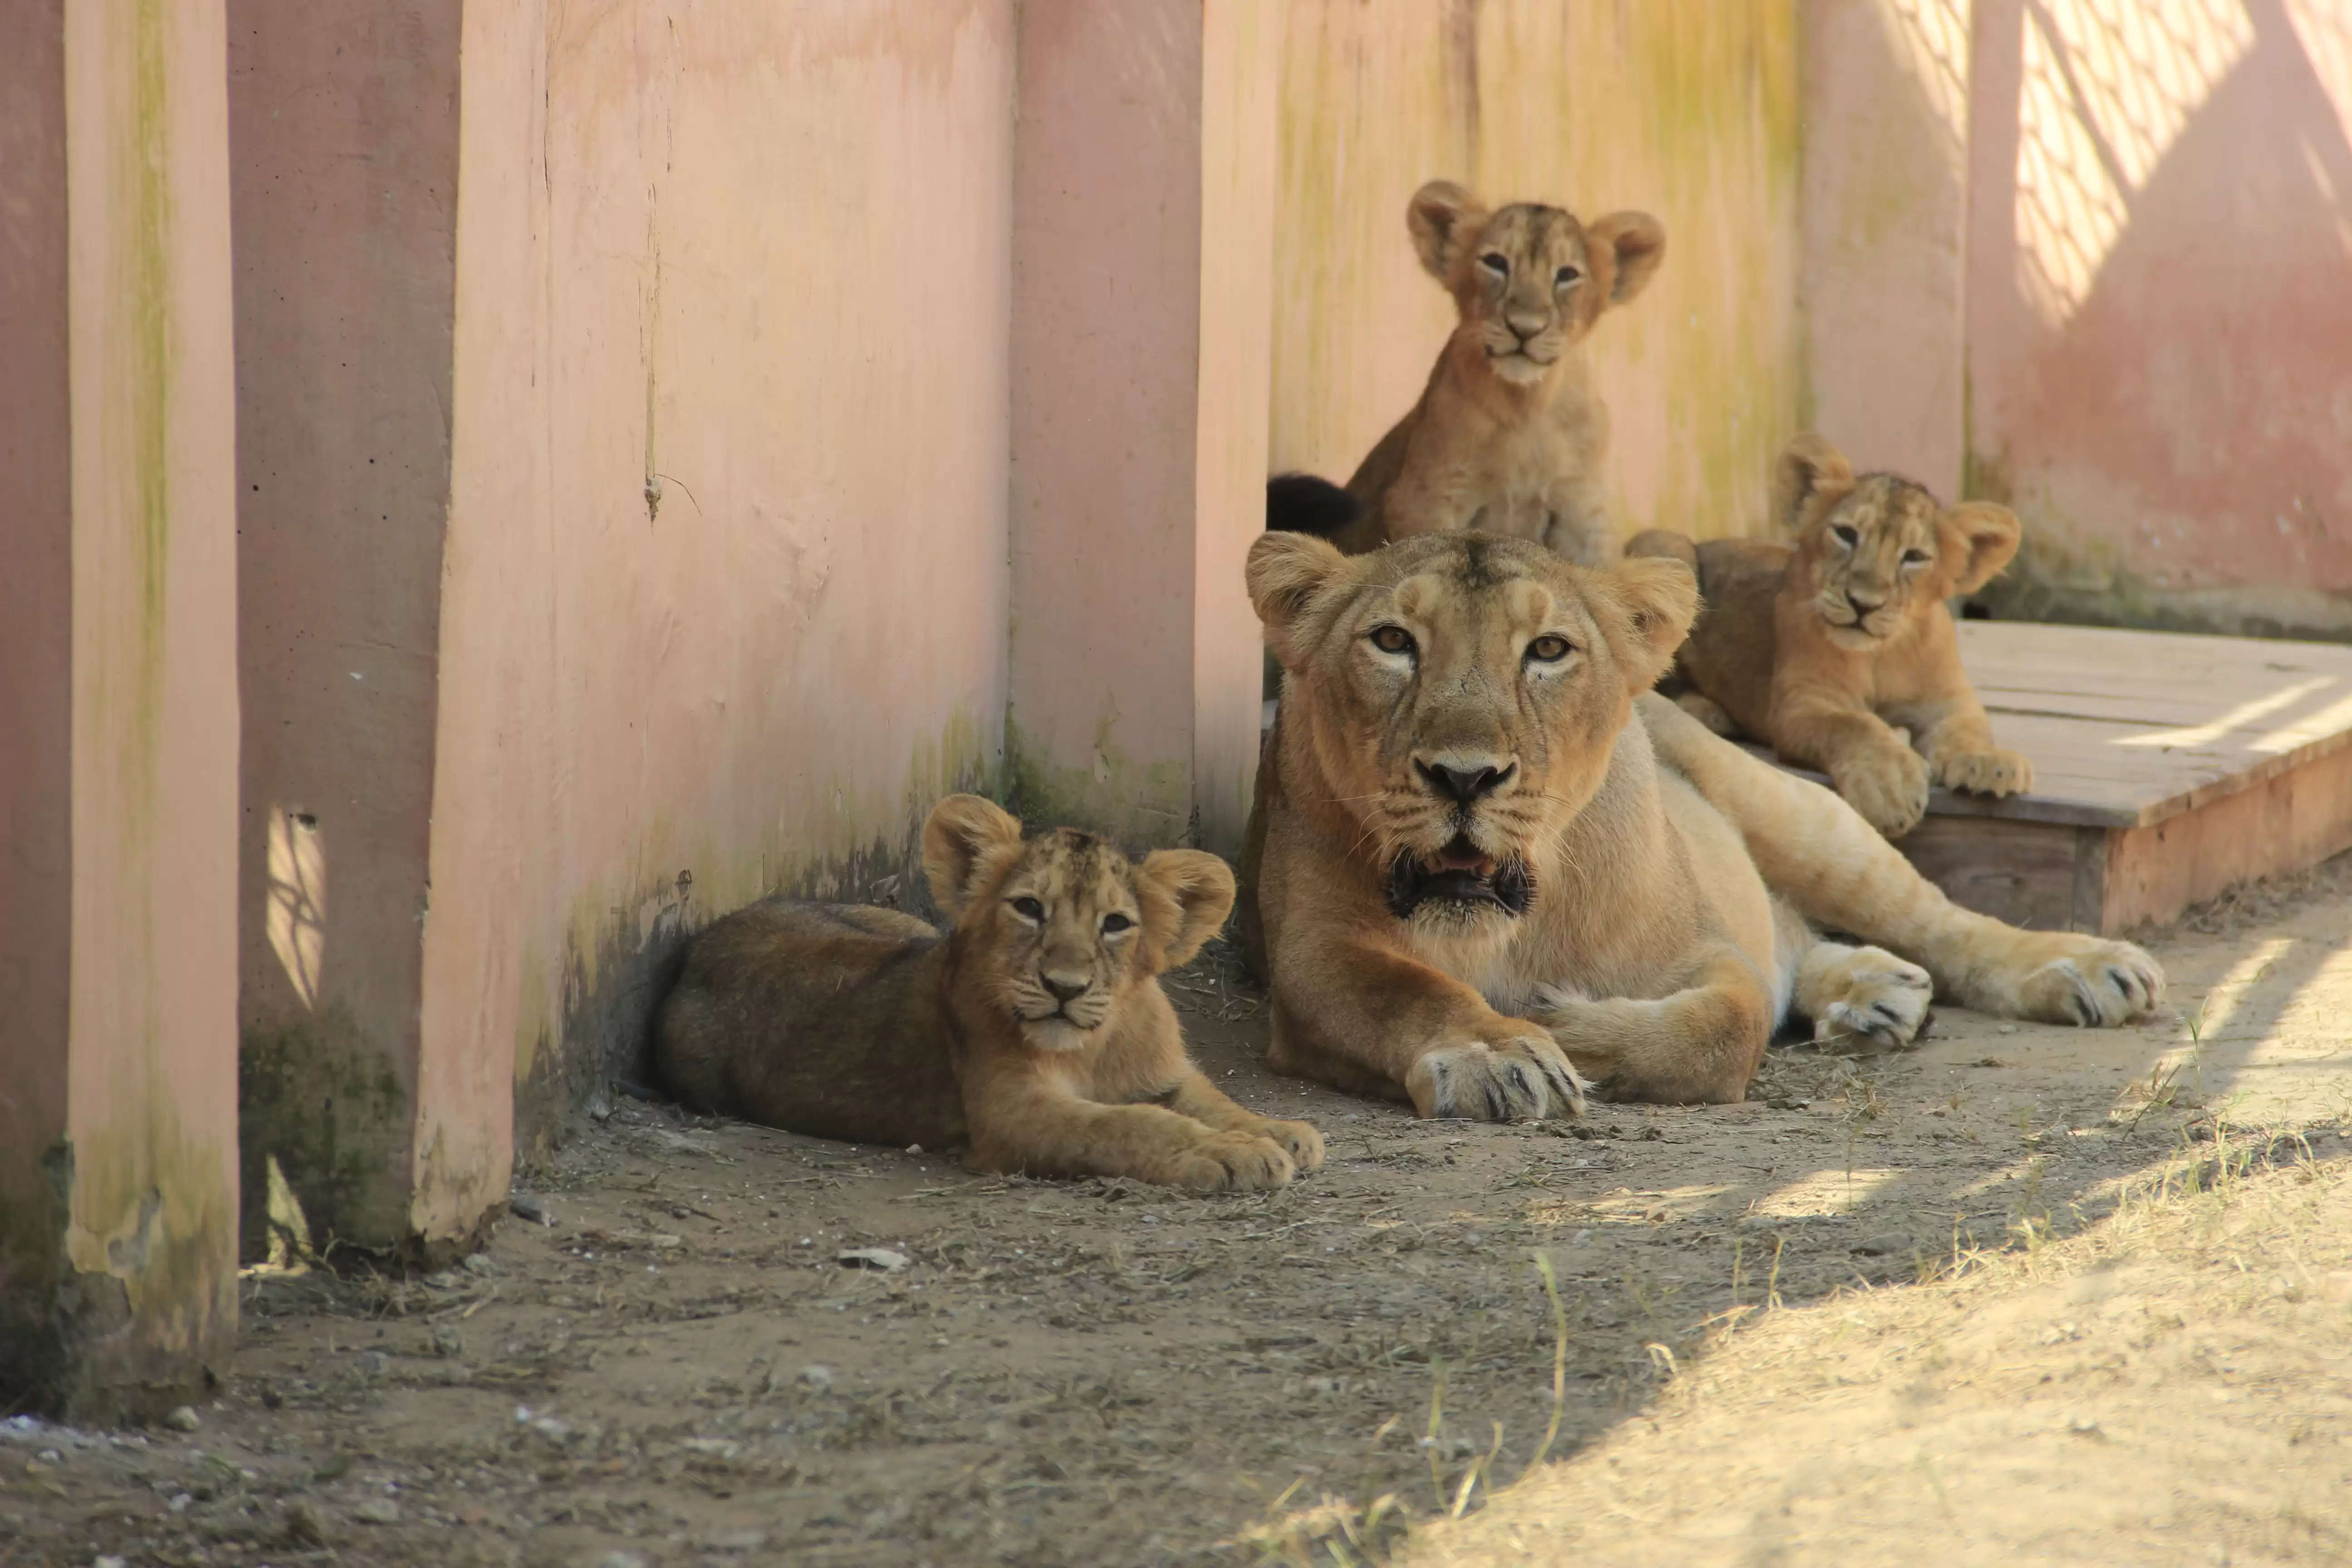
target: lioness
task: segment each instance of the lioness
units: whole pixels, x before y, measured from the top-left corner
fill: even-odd
[[[1658,558],[1580,569],[1528,542],[1466,532],[1419,537],[1351,558],[1313,535],[1273,531],[1252,545],[1246,585],[1286,672],[1277,720],[1260,764],[1244,937],[1272,991],[1271,1066],[1351,1089],[1408,1098],[1421,1115],[1511,1120],[1580,1110],[1589,1083],[1612,1097],[1682,1103],[1740,1099],[1779,1021],[1792,1008],[1834,1046],[1888,1049],[1914,1038],[1935,989],[1986,1011],[2076,1024],[2116,1025],[2159,999],[2163,973],[2138,947],[2084,935],[2021,931],[1955,907],[1835,795],[1755,759],[1649,690],[1692,623],[1697,595],[1687,566]],[[1820,941],[1809,920],[1895,949]]]
[[[1423,186],[1408,203],[1408,225],[1421,262],[1455,298],[1459,322],[1435,363],[1420,402],[1370,451],[1346,488],[1364,504],[1360,513],[1275,523],[1324,533],[1350,554],[1412,535],[1472,528],[1538,542],[1562,555],[1591,564],[1614,555],[1618,544],[1605,513],[1600,476],[1608,434],[1606,411],[1593,389],[1581,344],[1605,309],[1632,300],[1655,274],[1664,249],[1664,227],[1647,214],[1620,211],[1586,225],[1560,207],[1514,203],[1491,212],[1456,184],[1437,180]]]
[[[2020,522],[2008,509],[1981,500],[1943,508],[1922,485],[1887,473],[1859,476],[1828,439],[1810,432],[1794,439],[1775,466],[1773,514],[1793,542],[1731,538],[1697,544],[1666,531],[1648,531],[1629,542],[1627,554],[1672,556],[1694,566],[1706,604],[1676,659],[1680,705],[1718,732],[1768,741],[1785,761],[1822,768],[1849,804],[1889,838],[1907,834],[1926,812],[1930,783],[1999,796],[2031,789],[2033,770],[2022,754],[1994,745],[1990,723],[1962,666],[1948,597],[1981,588],[2007,565],[2020,544]]]
[[[1322,1163],[1323,1142],[1310,1124],[1256,1116],[1222,1094],[1187,1058],[1178,1020],[1156,976],[1188,961],[1223,924],[1234,899],[1232,874],[1217,858],[1199,851],[1158,850],[1137,864],[1094,836],[1065,828],[1024,842],[1017,820],[979,796],[950,795],[932,810],[923,830],[923,864],[936,901],[954,921],[944,941],[920,919],[882,908],[768,900],[729,914],[695,938],[661,1018],[656,1056],[666,1082],[686,1107],[824,1137],[940,1149],[969,1142],[973,1170],[1047,1175],[1116,1174],[1201,1190],[1276,1187]]]

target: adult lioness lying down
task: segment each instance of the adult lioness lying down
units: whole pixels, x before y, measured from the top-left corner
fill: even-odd
[[[1270,531],[1251,547],[1247,587],[1286,673],[1277,721],[1263,758],[1244,873],[1244,946],[1272,990],[1271,1067],[1354,1090],[1408,1098],[1422,1115],[1513,1120],[1580,1110],[1588,1084],[1614,1098],[1683,1102],[1739,1100],[1780,1021],[1793,1009],[1831,1043],[1864,1050],[1902,1046],[1917,1034],[1934,990],[1986,1012],[2080,1025],[2115,1026],[2157,1003],[2165,979],[2149,955],[2131,944],[2076,934],[2022,931],[1955,907],[1837,795],[1755,759],[1648,689],[1670,662],[1697,607],[1692,573],[1678,560],[1634,559],[1581,569],[1529,542],[1467,532],[1417,537],[1353,558],[1312,535]],[[1855,933],[1885,948],[1821,941],[1811,925]]]

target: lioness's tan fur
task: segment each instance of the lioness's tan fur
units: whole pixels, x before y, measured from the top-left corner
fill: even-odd
[[[1352,553],[1421,533],[1473,528],[1536,541],[1570,558],[1593,563],[1615,554],[1618,543],[1605,511],[1601,475],[1608,435],[1607,412],[1593,388],[1582,343],[1605,309],[1633,300],[1654,275],[1664,255],[1664,231],[1648,214],[1621,211],[1585,225],[1563,209],[1525,202],[1489,211],[1461,186],[1439,180],[1421,187],[1408,205],[1408,225],[1420,259],[1456,301],[1458,321],[1416,405],[1371,449],[1346,487],[1365,508],[1333,541]]]
[[[2154,1004],[2164,980],[2153,960],[2133,945],[2069,933],[2025,931],[1956,908],[1836,795],[1755,759],[1647,690],[1673,657],[1696,609],[1690,571],[1673,560],[1631,559],[1588,571],[1522,542],[1468,532],[1415,538],[1351,559],[1314,536],[1270,531],[1251,548],[1247,584],[1286,674],[1277,721],[1262,760],[1245,876],[1244,938],[1272,990],[1271,1066],[1353,1089],[1408,1098],[1422,1114],[1512,1119],[1577,1110],[1587,1078],[1621,1098],[1707,1102],[1740,1099],[1780,1017],[1793,1009],[1834,1046],[1883,1049],[1915,1037],[1934,987],[1969,1005],[2019,1016],[2112,1026]],[[1479,897],[1394,906],[1395,890],[1443,880],[1504,897],[1515,865],[1532,876],[1533,895],[1516,917]],[[1885,949],[1819,942],[1808,921],[1855,933]]]
[[[1788,762],[1821,768],[1864,817],[1892,838],[1908,833],[1925,812],[1930,783],[1999,796],[2031,789],[2032,766],[2021,753],[1995,745],[1988,719],[1963,669],[1948,597],[1979,589],[2007,565],[2020,543],[2020,523],[2007,509],[1982,501],[1943,507],[1922,486],[1889,474],[1855,475],[1846,458],[1822,436],[1799,436],[1779,458],[1773,491],[1776,520],[1794,535],[1790,542],[1739,539],[1699,543],[1657,530],[1635,537],[1627,553],[1675,557],[1695,565],[1706,605],[1677,659],[1684,707],[1717,731],[1767,741]]]
[[[924,828],[924,865],[936,901],[955,921],[944,940],[917,918],[881,909],[772,900],[737,910],[696,937],[662,1016],[657,1057],[667,1083],[687,1107],[819,1136],[937,1149],[969,1142],[972,1169],[1047,1175],[1111,1174],[1203,1190],[1276,1187],[1322,1163],[1322,1139],[1308,1123],[1258,1117],[1223,1096],[1187,1058],[1178,1020],[1156,977],[1190,959],[1223,924],[1234,899],[1231,871],[1202,851],[1159,850],[1137,864],[1095,837],[1065,828],[1024,842],[1017,821],[984,798],[957,795],[936,805]]]

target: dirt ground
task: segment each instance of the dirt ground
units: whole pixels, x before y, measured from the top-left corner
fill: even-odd
[[[1200,1199],[1124,1182],[1056,1184],[973,1178],[933,1152],[852,1149],[618,1100],[523,1191],[485,1252],[430,1279],[253,1275],[236,1361],[194,1426],[110,1435],[0,1422],[0,1563],[35,1564],[1024,1564],[1679,1562],[2352,1562],[2352,872],[2336,865],[2159,937],[2174,989],[2166,1016],[2122,1031],[2079,1034],[1941,1010],[1922,1048],[1871,1062],[1778,1048],[1747,1104],[1704,1110],[1601,1107],[1583,1124],[1433,1123],[1266,1074],[1261,1002],[1218,952],[1173,981],[1199,1058],[1246,1104],[1318,1121],[1331,1147],[1326,1170],[1276,1194]]]

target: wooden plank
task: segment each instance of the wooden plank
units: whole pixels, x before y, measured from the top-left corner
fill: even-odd
[[[2352,749],[2345,749],[2151,826],[2117,831],[2112,836],[2105,870],[2101,929],[2113,934],[2146,922],[2161,923],[2177,918],[2186,908],[2245,880],[2301,869],[2352,847]]]
[[[1897,845],[1921,873],[1960,906],[2013,923],[2041,929],[2098,930],[2109,829],[2040,822],[1948,816],[1929,818]]]

